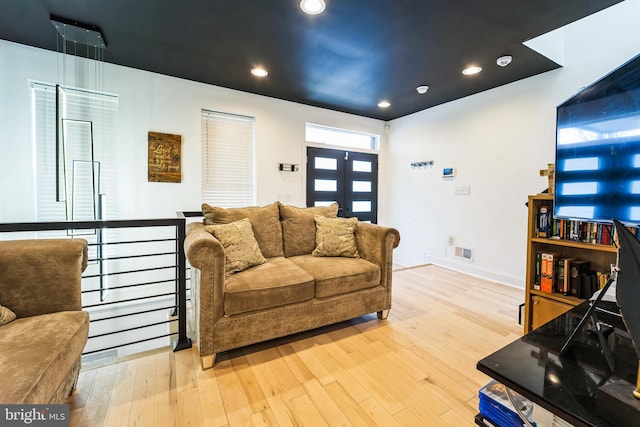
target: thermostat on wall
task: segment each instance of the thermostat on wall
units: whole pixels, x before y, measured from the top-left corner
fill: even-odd
[[[454,178],[455,176],[455,169],[453,168],[443,168],[442,178]]]

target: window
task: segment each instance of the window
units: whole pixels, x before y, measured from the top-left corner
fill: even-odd
[[[236,207],[251,206],[256,204],[255,152],[255,118],[202,110],[201,114],[202,134],[202,201],[214,205],[224,207]]]
[[[377,150],[378,146],[379,136],[365,133],[323,126],[307,123],[306,126],[306,140],[307,142],[337,146],[359,150]]]
[[[116,146],[114,142],[117,131],[119,97],[115,95],[42,83],[31,82],[32,110],[32,140],[34,145],[35,163],[34,167],[36,204],[35,219],[40,221],[87,220],[117,218]],[[56,138],[56,101],[59,106],[60,135]]]

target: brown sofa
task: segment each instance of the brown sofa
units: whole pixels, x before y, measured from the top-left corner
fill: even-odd
[[[216,353],[354,318],[368,313],[377,312],[379,318],[385,320],[391,307],[392,275],[392,251],[399,244],[400,236],[396,229],[372,224],[336,218],[337,204],[326,207],[302,208],[276,203],[263,207],[224,209],[203,204],[204,223],[190,223],[185,242],[185,251],[191,267],[191,298],[194,312],[195,326],[203,368],[211,368],[215,362]],[[235,246],[253,238],[244,236],[230,242],[215,238],[220,230],[212,224],[237,224],[241,227],[244,218],[248,218],[259,249],[264,258],[263,262],[235,273],[228,273],[229,261],[227,255]],[[327,256],[317,251],[332,245],[327,233],[320,236],[320,223],[353,231],[337,239],[354,239],[357,253],[342,252],[342,256]]]
[[[81,275],[87,265],[87,241],[80,239],[45,239],[39,240],[0,241],[0,317],[8,322],[0,327],[0,404],[37,404],[64,403],[75,388],[81,364],[81,354],[87,341],[89,324],[88,312],[81,311]]]

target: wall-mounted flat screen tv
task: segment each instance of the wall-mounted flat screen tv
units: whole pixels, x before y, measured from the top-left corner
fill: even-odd
[[[640,54],[620,67],[584,89],[557,107],[556,154],[554,199],[554,217],[590,221],[609,222],[615,219],[625,223],[640,224]]]

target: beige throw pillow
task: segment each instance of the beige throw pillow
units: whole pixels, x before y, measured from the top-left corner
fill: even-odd
[[[250,267],[264,263],[266,261],[255,238],[250,220],[246,218],[229,224],[211,225],[205,226],[206,230],[213,234],[216,238],[223,246],[225,250],[226,260],[226,274],[231,274],[242,271]]]
[[[282,220],[282,227],[284,251],[284,257],[290,257],[300,255],[311,254],[316,246],[316,226],[313,219],[317,215],[330,218],[336,218],[338,210],[338,203],[333,203],[328,206],[322,206],[303,208],[287,205],[280,204],[280,216]]]
[[[315,216],[314,220],[316,224],[316,247],[312,253],[313,256],[353,257],[354,258],[359,256],[355,240],[355,229],[358,218],[326,218],[322,216]]]
[[[8,308],[1,305],[0,306],[0,326],[8,323],[14,320],[15,320],[16,317],[15,313]]]

